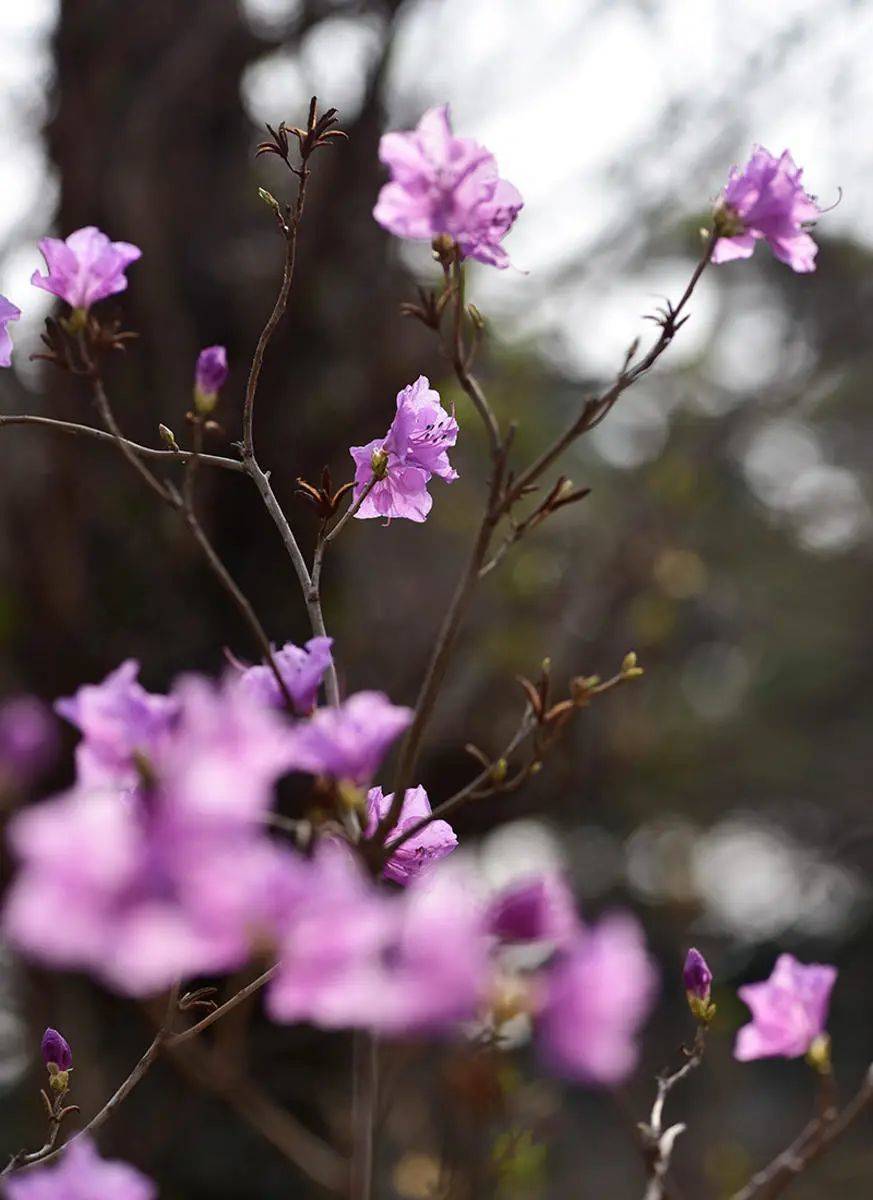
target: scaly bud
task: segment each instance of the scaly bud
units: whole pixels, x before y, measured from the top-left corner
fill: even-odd
[[[620,674],[624,678],[633,678],[641,676],[644,672],[643,668],[639,667],[636,652],[632,651],[626,654],[622,662]]]
[[[373,452],[371,459],[371,469],[376,479],[381,480],[387,476],[388,470],[389,454],[383,449],[378,449]]]
[[[49,1070],[53,1066],[59,1071],[68,1071],[72,1066],[72,1054],[70,1046],[61,1034],[56,1030],[50,1027],[45,1030],[41,1043],[41,1053],[44,1062]]]
[[[158,427],[159,436],[166,446],[175,452],[179,452],[180,448],[175,438],[173,431],[167,426],[161,423]]]
[[[683,980],[690,1010],[696,1021],[702,1024],[709,1024],[715,1015],[716,1007],[711,1000],[712,973],[703,955],[695,948],[690,948],[687,954],[683,970]]]

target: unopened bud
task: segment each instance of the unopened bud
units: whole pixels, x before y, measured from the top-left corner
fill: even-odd
[[[831,1039],[827,1033],[821,1033],[811,1043],[806,1055],[806,1062],[821,1075],[828,1075],[831,1071]]]
[[[449,234],[443,233],[433,239],[432,246],[434,257],[438,262],[445,267],[449,266],[455,261],[457,248],[454,240]]]
[[[506,759],[501,757],[492,766],[490,772],[490,778],[495,783],[502,783],[506,777],[508,769],[508,765]]]
[[[485,326],[485,318],[475,304],[469,303],[467,307],[468,314],[472,323],[477,330],[483,330]]]
[[[258,186],[258,194],[262,201],[272,208],[279,219],[284,219],[279,201],[266,189]]]
[[[170,449],[176,452],[180,450],[173,431],[167,426],[161,423],[158,427],[159,436],[164,443]]]
[[[643,668],[639,667],[636,653],[632,651],[625,655],[621,665],[621,674],[623,678],[633,678],[641,676],[644,672]]]
[[[373,451],[371,458],[371,469],[376,479],[381,480],[387,476],[388,470],[389,454],[382,448]]]
[[[53,1066],[56,1072],[68,1071],[72,1066],[72,1054],[70,1046],[64,1037],[56,1030],[50,1027],[45,1030],[41,1043],[41,1055],[46,1066],[51,1073]]]
[[[683,970],[683,980],[690,1010],[695,1020],[702,1024],[709,1024],[715,1015],[716,1007],[711,998],[712,973],[703,955],[695,948],[690,948],[687,954]]]

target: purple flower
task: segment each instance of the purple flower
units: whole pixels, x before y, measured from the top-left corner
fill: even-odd
[[[58,742],[58,732],[56,723],[49,709],[35,697],[23,695],[9,699],[0,704],[0,782],[7,778],[17,785],[27,782],[52,763],[56,754]]]
[[[177,714],[172,725],[150,747],[141,782],[114,779],[112,773],[82,779],[72,791],[19,812],[9,824],[9,842],[20,866],[7,895],[2,927],[19,950],[52,967],[89,970],[115,990],[138,996],[154,994],[181,977],[230,971],[244,966],[254,948],[273,941],[298,886],[302,858],[266,836],[263,818],[273,797],[274,782],[289,767],[289,727],[277,712],[248,698],[238,687],[219,687],[190,676],[175,686],[171,699]]]
[[[197,411],[203,415],[208,414],[215,406],[218,393],[228,377],[227,351],[225,347],[217,345],[202,350],[198,356],[195,373],[194,401]]]
[[[572,894],[562,878],[552,874],[520,880],[508,887],[491,902],[486,917],[486,924],[492,935],[505,942],[552,941],[562,945],[579,933],[581,928]]]
[[[168,734],[178,709],[177,701],[162,695],[149,694],[137,681],[139,664],[133,659],[126,661],[99,684],[81,686],[73,697],[60,699],[55,704],[56,711],[78,729],[84,736],[76,751],[79,780],[89,785],[102,782],[131,786],[138,780],[136,756],[152,757]]]
[[[452,852],[459,843],[453,828],[444,820],[435,820],[401,845],[387,862],[382,873],[384,877],[405,885],[434,863]],[[399,819],[387,838],[386,845],[431,813],[431,806],[425,789],[420,786],[406,791]],[[367,818],[365,832],[368,837],[374,834],[379,823],[390,811],[394,794],[384,795],[380,786],[369,790],[367,798]]]
[[[738,1031],[734,1054],[739,1061],[775,1056],[793,1058],[805,1054],[817,1037],[824,1033],[831,991],[837,976],[836,968],[829,965],[814,964],[804,965],[788,953],[778,957],[769,980],[740,987],[737,993],[752,1011],[752,1021]]]
[[[141,257],[142,251],[136,246],[123,242],[111,242],[107,236],[95,227],[89,226],[73,232],[66,240],[47,238],[40,239],[39,247],[46,261],[48,276],[35,271],[30,283],[63,299],[74,309],[88,310],[94,303],[127,289],[126,268]]]
[[[61,1071],[68,1071],[72,1066],[72,1053],[69,1045],[63,1036],[56,1030],[50,1027],[45,1030],[41,1043],[41,1052],[43,1060],[46,1066],[53,1064]]]
[[[10,1200],[97,1200],[155,1200],[158,1193],[154,1183],[131,1166],[121,1161],[101,1159],[90,1138],[78,1135],[65,1147],[57,1164],[18,1172],[9,1177],[4,1186],[4,1195]]]
[[[322,843],[311,865],[312,878],[301,902],[290,910],[279,973],[268,994],[267,1010],[277,1022],[309,1021],[325,1028],[361,1027],[392,1035],[444,1031],[473,1016],[490,978],[487,938],[483,934],[480,912],[469,880],[452,871],[436,870],[395,896],[380,891],[362,872],[344,844]]]
[[[491,153],[472,139],[453,136],[447,104],[426,111],[415,131],[387,133],[380,141],[379,158],[391,171],[391,181],[382,187],[373,215],[378,223],[396,236],[427,241],[446,233],[456,241],[463,255],[503,269],[509,265],[509,257],[500,243],[511,228],[524,202],[516,188],[498,176],[497,162]]]
[[[326,775],[360,785],[367,784],[375,772],[387,748],[410,723],[413,715],[409,708],[393,705],[382,692],[362,691],[351,696],[338,707],[317,709],[309,719],[298,723],[290,733],[291,768],[315,775]]]
[[[805,224],[816,221],[821,211],[814,199],[805,192],[801,182],[802,174],[787,150],[777,159],[761,146],[755,146],[751,157],[743,170],[733,167],[715,214],[716,229],[720,234],[712,252],[712,262],[717,264],[740,258],[749,258],[753,254],[756,240],[765,239],[776,257],[797,272],[814,272],[817,246],[805,228]]]
[[[292,698],[296,712],[301,715],[310,714],[315,705],[320,684],[332,660],[331,650],[332,639],[328,637],[316,637],[311,639],[301,648],[288,641],[280,650],[274,652],[273,657]],[[284,698],[271,667],[265,664],[244,669],[237,682],[251,697],[264,704],[280,708],[284,703]]]
[[[635,918],[626,914],[612,914],[602,919],[599,924],[582,932],[547,972],[542,1006],[538,1020],[538,1037],[544,1057],[553,1069],[567,1078],[605,1086],[619,1084],[630,1075],[637,1061],[637,1034],[652,1005],[656,989],[656,973],[646,950],[641,928]]]
[[[426,485],[434,474],[451,483],[458,477],[449,462],[447,450],[457,441],[458,427],[455,418],[443,409],[438,392],[430,388],[428,378],[421,376],[398,394],[396,415],[384,439],[377,439],[364,446],[352,447],[350,453],[355,462],[355,499],[361,495],[375,472],[381,476],[355,514],[360,519],[397,517],[423,522],[433,504]]]
[[[21,315],[21,310],[4,296],[0,295],[0,366],[8,368],[11,364],[12,341],[8,328],[10,322],[18,321]]]

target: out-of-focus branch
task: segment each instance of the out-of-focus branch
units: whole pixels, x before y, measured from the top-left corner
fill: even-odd
[[[116,443],[120,440],[111,432],[106,431],[79,424],[36,415],[18,414],[0,415],[0,428],[5,426],[32,425],[73,436],[87,437],[109,443]],[[121,438],[130,450],[139,457],[183,464],[190,460],[192,451],[165,449],[144,446],[125,438]],[[202,454],[198,457],[203,465],[244,473],[244,466],[239,460],[211,454]]]
[[[771,1200],[783,1194],[794,1180],[806,1171],[811,1164],[826,1153],[843,1135],[861,1115],[873,1107],[873,1063],[868,1068],[858,1091],[841,1111],[828,1107],[809,1123],[794,1142],[769,1163],[766,1167],[754,1175],[747,1185],[732,1195],[729,1200]]]
[[[673,1088],[683,1080],[701,1064],[705,1050],[706,1024],[698,1023],[693,1048],[687,1052],[686,1062],[674,1072],[661,1074],[657,1080],[657,1091],[648,1122],[639,1126],[647,1162],[648,1179],[644,1200],[664,1200],[668,1197],[667,1176],[676,1139],[686,1128],[683,1122],[675,1124],[664,1130],[663,1118],[666,1101]]]

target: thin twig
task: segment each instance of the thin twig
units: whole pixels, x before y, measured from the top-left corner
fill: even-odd
[[[88,437],[108,443],[125,442],[128,448],[139,457],[183,464],[189,460],[192,452],[184,450],[161,449],[141,445],[123,437],[119,439],[115,434],[88,426],[41,416],[21,414],[0,415],[0,426],[34,425],[70,435]],[[216,467],[240,473],[245,473],[245,469],[241,461],[221,456],[209,454],[200,454],[201,463],[210,467]]]
[[[229,999],[194,1025],[189,1028],[167,1038],[167,1045],[172,1048],[179,1046],[193,1039],[228,1013],[232,1011],[251,996],[268,984],[275,976],[279,968],[279,963],[273,966],[242,988]]]
[[[823,1156],[863,1113],[873,1106],[873,1064],[868,1068],[858,1091],[840,1112],[822,1112],[809,1123],[795,1141],[768,1164],[765,1168],[754,1175],[747,1185],[732,1195],[729,1200],[772,1200],[783,1193],[814,1161]]]
[[[694,1044],[683,1065],[674,1072],[661,1074],[657,1080],[657,1090],[648,1123],[640,1125],[640,1129],[647,1158],[648,1179],[644,1200],[665,1200],[668,1194],[666,1180],[676,1139],[686,1128],[682,1122],[663,1130],[663,1118],[665,1103],[673,1088],[701,1064],[705,1049],[706,1025],[698,1022]]]

